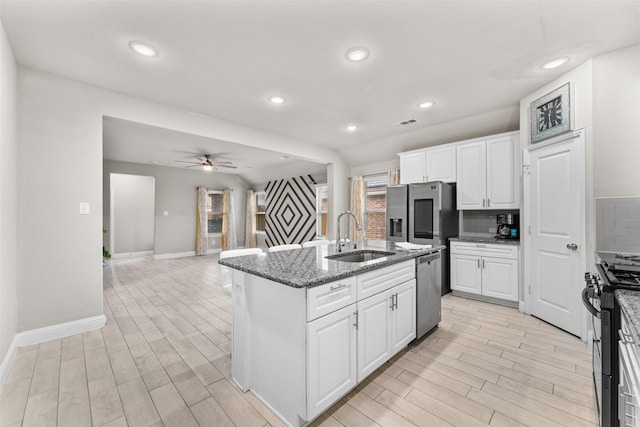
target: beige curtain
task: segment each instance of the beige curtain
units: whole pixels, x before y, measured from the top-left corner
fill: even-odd
[[[247,190],[246,211],[245,234],[245,248],[255,248],[257,245],[255,229],[256,200],[255,196],[255,192],[252,190]]]
[[[400,170],[398,169],[390,169],[388,172],[388,185],[399,185],[400,183]]]
[[[222,234],[221,239],[223,251],[237,248],[236,226],[235,219],[233,197],[233,190],[227,189],[223,191],[223,213]]]
[[[197,187],[197,200],[196,223],[196,240],[195,249],[196,255],[205,255],[208,248],[208,221],[207,208],[208,190],[204,187]]]
[[[362,239],[364,234],[364,225],[365,197],[364,179],[362,175],[357,175],[351,178],[351,192],[350,197],[351,203],[350,208],[351,212],[355,215],[363,229],[361,232],[357,230],[354,224],[350,226],[350,237],[353,242],[358,241]],[[352,219],[348,220],[353,223]]]

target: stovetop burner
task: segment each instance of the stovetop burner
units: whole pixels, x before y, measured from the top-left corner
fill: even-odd
[[[640,254],[624,253],[618,253],[598,252],[597,255],[601,267],[605,275],[605,285],[615,288],[625,289],[640,290]]]

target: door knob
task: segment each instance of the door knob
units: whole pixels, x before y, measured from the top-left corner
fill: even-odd
[[[577,244],[573,243],[566,245],[567,249],[573,250],[577,250],[578,246]]]

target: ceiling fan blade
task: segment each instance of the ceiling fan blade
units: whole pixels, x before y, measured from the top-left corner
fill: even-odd
[[[215,164],[221,165],[222,164],[232,164],[232,162],[230,161],[211,161]]]
[[[175,160],[175,162],[186,163],[196,165],[201,165],[201,163],[193,162],[185,161]]]
[[[203,166],[200,164],[194,164],[191,166],[187,166],[184,168],[190,168]]]
[[[220,167],[236,169],[237,167],[235,166],[222,164],[218,163],[214,163],[214,167]]]

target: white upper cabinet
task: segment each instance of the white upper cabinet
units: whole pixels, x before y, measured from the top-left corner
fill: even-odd
[[[413,152],[404,154],[400,154],[400,183],[405,184],[421,182],[426,182],[426,164],[425,153],[423,150],[418,152]]]
[[[486,146],[484,141],[460,145],[457,148],[457,210],[470,209],[482,209],[486,208]]]
[[[491,209],[518,209],[520,201],[519,168],[519,140],[518,135],[513,135],[505,137],[487,141],[486,145],[487,161],[487,207]]]
[[[461,210],[494,209],[519,209],[520,196],[519,191],[519,168],[518,153],[519,141],[518,132],[506,135],[486,138],[483,140],[460,144],[457,148],[457,209]]]
[[[441,181],[451,183],[456,181],[456,149],[455,145],[448,145],[443,147],[428,149],[425,151],[426,157],[426,164],[427,182],[432,181]]]
[[[404,153],[400,153],[401,184],[405,184],[435,181],[456,182],[456,148],[454,144],[448,144],[442,146]]]

